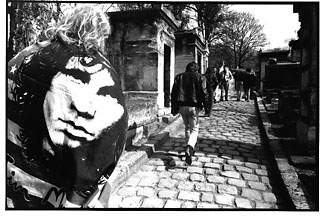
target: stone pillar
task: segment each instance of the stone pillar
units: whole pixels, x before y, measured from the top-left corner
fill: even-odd
[[[157,87],[158,93],[157,100],[157,104],[159,108],[159,109],[164,108],[164,47],[163,42],[160,41],[160,37],[158,33],[157,39],[158,38],[157,42],[158,42],[158,56],[157,75]]]

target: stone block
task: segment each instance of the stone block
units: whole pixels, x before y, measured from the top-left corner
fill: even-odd
[[[227,194],[216,194],[215,197],[215,201],[217,204],[221,204],[225,205],[234,206],[235,197],[231,195]]]
[[[205,174],[209,175],[213,175],[217,174],[218,170],[216,169],[208,168],[203,169],[205,170]]]
[[[152,197],[150,198],[145,198],[141,207],[146,208],[162,208],[164,206],[165,202],[164,200],[158,198]]]
[[[178,199],[183,200],[194,201],[196,202],[200,200],[200,194],[199,192],[185,191],[180,191],[179,196],[178,194]]]
[[[235,195],[237,195],[238,192],[236,187],[235,186],[220,184],[218,186],[218,192],[221,193],[225,193]]]
[[[242,173],[242,175],[245,180],[254,181],[259,181],[259,177],[257,175],[245,173]]]
[[[258,164],[250,162],[245,162],[245,166],[253,169],[258,169],[259,168]]]
[[[259,190],[263,190],[263,191],[267,189],[265,185],[263,183],[259,182],[249,181],[248,184],[250,188]]]
[[[204,166],[206,168],[222,169],[221,168],[221,164],[216,163],[212,163],[208,162],[210,163],[205,163]]]
[[[183,180],[185,180],[189,178],[190,174],[186,172],[181,172],[179,173],[175,173],[172,175],[172,179]]]
[[[231,186],[232,185],[240,187],[246,187],[246,181],[240,179],[236,179],[230,178],[229,177],[228,182]]]
[[[227,179],[223,177],[214,175],[211,175],[207,177],[207,181],[210,183],[225,183],[225,182]]]
[[[226,171],[234,171],[234,166],[228,164],[224,164],[223,166],[223,170]]]
[[[192,161],[192,165],[191,163],[192,166],[190,167],[197,167],[201,168],[203,165],[203,163],[198,161]],[[185,162],[183,162],[184,164],[185,167]]]
[[[215,163],[221,163],[221,164],[225,162],[225,159],[221,158],[214,158],[212,162]]]
[[[276,197],[273,193],[267,192],[268,193],[263,193],[263,197],[266,202],[276,203],[277,201]]]
[[[214,184],[208,183],[195,183],[195,189],[196,191],[211,192],[215,192],[216,190],[216,186]]]
[[[241,172],[252,173],[253,173],[253,170],[247,167],[239,166],[235,166],[236,170]]]
[[[170,178],[172,175],[172,173],[167,171],[163,171],[159,173],[159,178]]]
[[[177,200],[167,200],[166,204],[165,204],[164,208],[180,208],[182,203],[181,201]]]
[[[238,172],[234,171],[224,171],[220,173],[221,175],[226,177],[233,178],[238,178],[236,179],[240,178],[240,174]]]
[[[201,197],[201,201],[206,202],[213,202],[214,201],[214,197],[213,193],[203,192],[205,193],[202,193]]]
[[[190,180],[193,181],[204,182],[205,180],[204,176],[199,174],[193,173],[192,175],[191,173]]]
[[[197,173],[202,174],[203,173],[203,169],[204,168],[191,166],[187,168],[187,172],[190,173]]]
[[[156,193],[154,189],[150,187],[141,187],[137,188],[137,195],[140,196],[153,197]]]
[[[241,196],[246,197],[244,198],[248,198],[252,200],[260,200],[262,199],[261,194],[261,193],[256,190],[246,188],[242,188]]]
[[[227,164],[232,165],[236,165],[241,166],[245,163],[239,160],[240,159],[236,159],[234,158],[236,157],[232,157],[235,159],[229,160],[227,160]]]
[[[166,189],[162,189],[164,190],[160,190],[158,193],[158,197],[161,198],[174,199],[177,195],[178,191],[174,190]]]
[[[207,162],[211,162],[212,158],[208,157],[199,157],[197,160],[197,161],[205,163]]]
[[[160,188],[174,188],[177,184],[178,183],[177,180],[175,180],[167,178],[162,178],[164,179],[160,179],[158,186]]]
[[[196,204],[195,203],[190,201],[185,201],[187,202],[183,202],[181,206],[181,208],[195,208],[196,206]]]
[[[250,201],[247,199],[241,198],[237,198],[235,199],[236,207],[241,208],[253,208]]]
[[[255,202],[256,204],[255,208],[260,209],[274,209],[275,207],[274,205],[270,203],[260,202],[257,201]]]
[[[136,195],[136,191],[137,191],[136,187],[132,187],[128,186],[130,187],[121,187],[123,188],[119,189],[118,194],[121,196],[125,197],[130,196],[134,196]]]
[[[211,209],[218,208],[219,208],[219,205],[210,203],[200,202],[197,204],[197,208]]]
[[[183,181],[181,182],[179,182],[179,184],[177,186],[178,189],[181,190],[185,190],[190,191],[194,189],[194,184],[193,182]]]
[[[139,208],[141,205],[142,199],[143,198],[139,197],[133,196],[135,197],[127,197],[123,199],[119,206],[123,208]]]
[[[261,182],[265,183],[266,184],[270,184],[270,181],[268,177],[264,176],[261,177]]]

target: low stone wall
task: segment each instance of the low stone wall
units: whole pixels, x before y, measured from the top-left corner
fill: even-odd
[[[309,210],[310,208],[304,192],[302,188],[301,183],[295,170],[293,166],[289,164],[288,160],[283,151],[281,147],[281,142],[280,138],[275,135],[265,107],[261,98],[257,97],[255,100],[256,106],[258,113],[262,133],[268,145],[268,149],[272,157],[273,164],[278,173],[277,172],[276,177],[279,177],[282,185],[281,188],[282,189],[281,193],[285,192],[289,194],[285,194],[283,195],[290,200],[286,200],[288,207],[292,209],[305,210]]]

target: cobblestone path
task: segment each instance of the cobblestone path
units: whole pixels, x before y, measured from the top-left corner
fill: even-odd
[[[141,166],[140,170],[131,176],[126,183],[110,198],[109,207],[136,208],[142,207],[150,208],[255,208],[274,209],[278,208],[280,201],[274,193],[272,180],[268,171],[269,167],[261,142],[255,109],[253,101],[248,102],[231,100],[214,104],[213,112],[210,118],[200,117],[200,129],[198,141],[193,159],[192,165],[186,165],[184,153],[185,146],[183,129],[175,133],[170,133],[170,138],[151,157],[148,162]]]

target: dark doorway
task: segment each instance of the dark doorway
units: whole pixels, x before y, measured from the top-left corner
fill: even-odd
[[[197,62],[199,69],[198,71],[201,75],[202,73],[202,57],[201,52],[200,54],[198,50],[198,52]]]
[[[170,59],[171,53],[171,49],[169,46],[165,45],[164,46],[164,105],[165,107],[169,107],[170,105],[170,66],[171,64]]]

